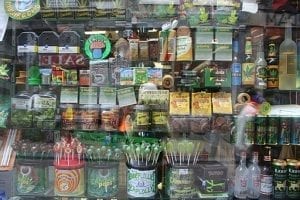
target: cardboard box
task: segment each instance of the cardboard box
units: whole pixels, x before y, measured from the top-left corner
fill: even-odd
[[[195,169],[195,174],[196,178],[195,183],[197,188],[199,188],[199,189],[202,194],[208,194],[223,193],[227,191],[227,169],[224,165],[219,162],[215,161],[209,161],[200,163],[199,162],[199,166]]]

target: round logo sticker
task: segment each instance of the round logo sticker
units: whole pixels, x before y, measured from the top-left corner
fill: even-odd
[[[102,59],[106,58],[109,54],[111,50],[111,44],[108,38],[105,36],[101,34],[94,34],[96,35],[91,35],[85,42],[84,48],[85,52],[89,59]]]
[[[12,18],[16,20],[22,20],[30,18],[37,14],[40,10],[40,0],[4,0],[4,7],[7,14]]]

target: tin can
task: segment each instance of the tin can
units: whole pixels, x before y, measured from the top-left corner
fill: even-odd
[[[254,144],[255,140],[255,117],[251,116],[246,116],[244,117],[245,119],[245,135],[244,139],[245,137],[244,143],[247,144]]]
[[[288,198],[293,199],[299,199],[300,197],[300,161],[292,159],[288,159],[287,162],[288,175],[287,184],[287,194]]]
[[[267,127],[267,117],[261,116],[257,116],[255,121],[256,123],[256,144],[262,145],[266,144]]]
[[[272,163],[273,173],[273,178],[274,182],[273,186],[274,196],[275,199],[283,199],[285,198],[286,190],[287,172],[287,164],[285,160],[275,159],[274,159]]]
[[[294,117],[292,121],[292,125],[291,136],[290,140],[291,139],[290,143],[293,144],[300,144],[300,117]]]
[[[157,181],[157,177],[156,166],[134,166],[127,163],[127,194],[130,200],[131,199],[155,199],[155,198],[157,191],[156,187]]]
[[[41,161],[33,160],[18,160],[16,170],[16,192],[20,195],[41,195],[45,193],[47,191],[48,187],[48,166],[45,162]]]
[[[277,117],[268,117],[267,135],[267,139],[266,143],[270,145],[274,145],[277,144],[278,140],[278,136],[279,128],[278,130],[279,118]]]
[[[54,194],[58,196],[73,196],[71,197],[79,196],[83,195],[85,191],[85,181],[84,183],[85,178],[84,167],[84,163],[77,165],[73,164],[67,167],[65,163],[62,165],[55,165],[54,176],[55,177],[54,184]]]
[[[291,125],[292,118],[288,117],[282,117],[280,118],[279,129],[279,137],[278,144],[289,144],[290,142]]]
[[[117,196],[119,190],[118,189],[118,178],[119,174],[118,172],[119,164],[117,163],[111,162],[113,163],[108,162],[104,164],[100,164],[97,162],[93,163],[91,163],[87,165],[87,192],[88,196],[95,197],[105,197],[105,198],[109,197],[113,197]]]

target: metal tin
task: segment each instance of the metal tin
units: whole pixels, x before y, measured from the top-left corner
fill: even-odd
[[[292,127],[290,141],[291,139],[290,143],[293,144],[300,144],[300,117],[294,117],[292,121]]]
[[[287,183],[287,196],[291,199],[299,199],[300,197],[300,161],[292,159],[290,161],[288,158],[287,163],[288,176]]]
[[[287,171],[287,164],[285,160],[275,159],[274,159],[272,163],[273,172],[273,176],[274,184],[273,183],[274,198],[276,199],[278,198],[283,199],[285,198],[286,190]]]
[[[244,117],[246,121],[245,127],[245,131],[243,132],[245,132],[244,143],[247,144],[254,144],[255,140],[255,117],[251,116],[246,116]]]
[[[270,145],[274,145],[277,144],[278,140],[279,128],[278,130],[279,118],[277,117],[268,117],[267,135],[267,138],[266,143]]]
[[[291,125],[292,118],[288,117],[282,117],[280,118],[279,131],[279,137],[278,144],[289,144],[290,142]]]
[[[261,116],[257,116],[255,121],[256,125],[256,144],[258,144],[262,145],[266,144],[267,127],[267,117]]]

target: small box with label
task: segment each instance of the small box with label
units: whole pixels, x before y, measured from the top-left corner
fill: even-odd
[[[195,183],[197,188],[199,188],[200,192],[203,194],[210,194],[225,193],[227,190],[227,169],[222,163],[215,161],[207,161],[200,163],[195,169]]]

